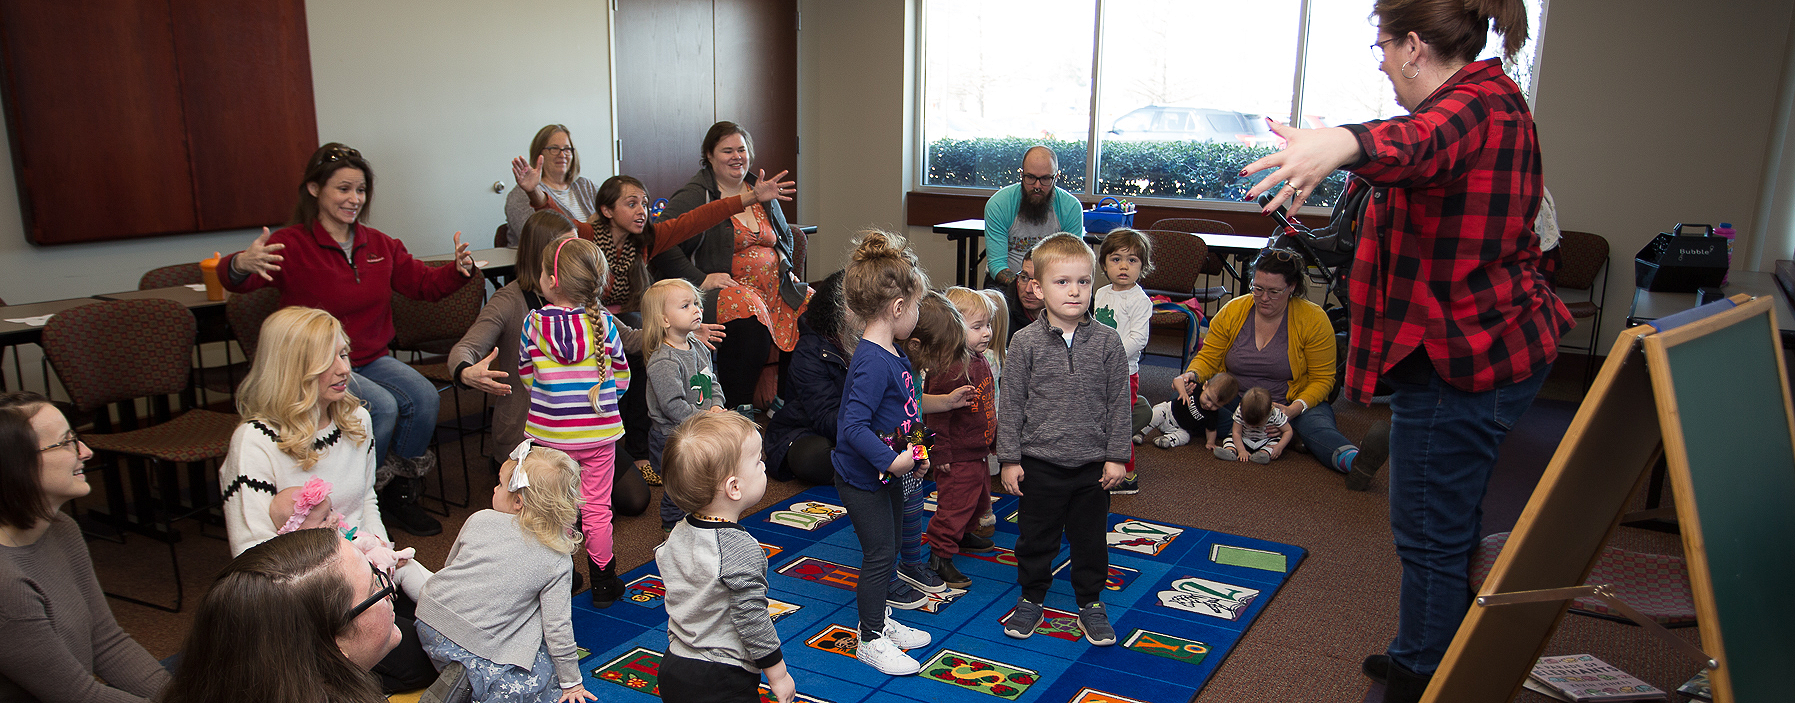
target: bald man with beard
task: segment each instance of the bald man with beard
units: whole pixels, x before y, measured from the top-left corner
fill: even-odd
[[[1082,236],[1084,230],[1081,204],[1071,193],[1057,186],[1059,175],[1056,154],[1045,146],[1037,145],[1028,149],[1024,156],[1020,183],[1001,188],[987,202],[984,216],[988,274],[987,286],[1009,289],[1023,267],[1023,256],[1040,240],[1060,231]]]

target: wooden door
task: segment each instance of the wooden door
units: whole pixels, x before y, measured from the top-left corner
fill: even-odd
[[[716,120],[734,120],[755,136],[755,169],[797,171],[797,0],[618,0],[615,15],[618,130],[622,173],[641,178],[654,198],[668,197],[700,168],[700,146],[705,133]],[[795,202],[784,205],[787,214],[796,213]]]

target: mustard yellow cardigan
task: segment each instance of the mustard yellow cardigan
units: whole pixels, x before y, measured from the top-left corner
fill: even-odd
[[[1292,297],[1286,313],[1288,359],[1293,376],[1287,394],[1288,401],[1303,400],[1307,409],[1324,402],[1336,382],[1336,342],[1331,324],[1321,307],[1305,299]],[[1235,298],[1223,306],[1212,319],[1202,349],[1187,370],[1195,372],[1201,381],[1225,370],[1225,355],[1254,310],[1254,300],[1249,296]]]

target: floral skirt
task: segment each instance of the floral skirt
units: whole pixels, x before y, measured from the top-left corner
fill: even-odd
[[[525,670],[517,666],[497,663],[474,655],[419,619],[416,624],[422,647],[439,670],[452,661],[461,663],[465,668],[472,691],[471,700],[512,703],[556,703],[562,695],[553,663],[544,642],[539,648],[531,669]]]

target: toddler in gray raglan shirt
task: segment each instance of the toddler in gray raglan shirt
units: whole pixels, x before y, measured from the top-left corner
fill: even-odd
[[[643,319],[643,356],[646,360],[649,392],[647,403],[652,424],[650,435],[651,462],[656,471],[665,472],[662,456],[667,439],[678,425],[697,412],[724,412],[724,397],[711,363],[711,350],[698,340],[695,334],[703,325],[702,295],[685,279],[675,278],[657,282],[644,293],[640,303]],[[660,507],[663,531],[669,531],[686,514],[664,492]]]

